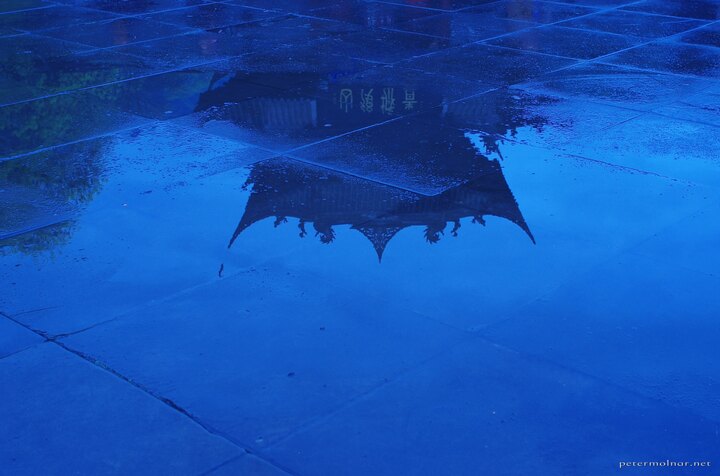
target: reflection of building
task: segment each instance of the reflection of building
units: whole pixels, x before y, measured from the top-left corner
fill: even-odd
[[[265,162],[254,165],[245,185],[252,189],[244,213],[230,241],[231,247],[241,233],[253,224],[274,216],[276,227],[289,217],[299,219],[300,237],[305,236],[310,223],[323,244],[334,240],[334,226],[347,225],[363,234],[370,240],[380,260],[389,241],[401,230],[409,227],[420,226],[425,227],[425,238],[430,243],[437,242],[450,222],[452,226],[450,233],[457,236],[461,219],[471,217],[475,223],[484,224],[484,216],[494,216],[506,219],[516,224],[534,241],[533,237],[505,180],[498,162],[482,158],[484,171],[465,183],[433,196],[426,196],[288,160]]]
[[[145,111],[171,111],[170,115],[211,133],[233,137],[261,147],[295,147],[386,121],[389,115],[399,116],[415,111],[426,113],[408,129],[404,119],[382,125],[385,136],[362,142],[355,150],[350,135],[344,149],[312,159],[327,168],[315,167],[292,161],[275,161],[254,165],[246,185],[252,190],[245,211],[229,244],[233,246],[243,231],[258,221],[273,217],[277,226],[288,218],[298,219],[302,237],[310,226],[323,243],[332,243],[337,225],[347,225],[369,238],[380,259],[389,241],[403,228],[424,227],[427,242],[436,243],[446,231],[457,236],[463,217],[483,225],[485,215],[511,220],[535,242],[497,161],[486,156],[500,153],[499,144],[525,126],[540,130],[548,122],[543,109],[557,100],[501,88],[460,102],[447,101],[453,93],[453,82],[431,81],[419,74],[398,78],[377,69],[345,75],[303,69],[304,65],[292,64],[287,67],[235,71],[196,72],[183,82],[183,71],[173,84],[183,84],[182,94],[160,94],[152,87],[153,97],[144,96],[147,104],[158,98],[159,102]],[[374,103],[368,105],[370,90]]]

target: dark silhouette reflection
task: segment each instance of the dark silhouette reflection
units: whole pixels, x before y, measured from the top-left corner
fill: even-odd
[[[40,144],[54,145],[127,124],[125,117],[164,118],[214,134],[237,138],[252,145],[271,148],[283,142],[290,149],[334,137],[309,160],[323,167],[315,167],[291,161],[274,161],[254,166],[246,184],[251,190],[249,202],[232,241],[251,224],[272,216],[278,225],[290,217],[299,220],[300,235],[313,234],[324,243],[333,243],[339,225],[347,225],[369,237],[380,259],[389,241],[403,228],[420,227],[428,244],[462,233],[460,220],[467,218],[481,226],[489,215],[512,221],[535,242],[529,228],[494,156],[501,157],[499,144],[525,126],[539,131],[548,124],[546,107],[555,100],[503,88],[459,103],[452,100],[467,95],[463,83],[448,77],[395,68],[377,68],[345,74],[340,70],[313,71],[303,64],[279,65],[279,72],[263,64],[254,69],[218,71],[200,68],[128,82],[94,92],[81,92],[18,105],[15,112],[36,122],[7,134],[4,144],[16,152],[24,152]],[[106,150],[98,143],[82,141],[68,149],[62,148],[1,163],[0,186],[12,199],[5,203],[31,204],[26,211],[11,207],[0,218],[0,237],[15,250],[43,250],[68,239],[73,227],[59,224],[76,216],[103,186]],[[44,245],[38,247],[14,237],[25,236],[37,242],[38,233],[25,233],[43,228],[48,231]],[[0,122],[0,130],[10,130],[13,124],[9,115]],[[396,118],[390,123],[363,129]]]
[[[0,211],[0,255],[18,252],[31,255],[54,248],[69,241],[75,227],[74,217],[92,201],[102,190],[106,177],[107,165],[104,161],[105,141],[88,141],[57,150],[37,154],[19,159],[0,161],[0,191],[3,201]]]
[[[334,227],[348,225],[369,239],[380,261],[390,240],[401,230],[411,227],[423,227],[425,240],[430,244],[437,243],[451,224],[448,234],[455,237],[459,235],[462,218],[472,218],[472,224],[485,225],[485,216],[501,217],[515,223],[534,241],[533,236],[504,177],[498,161],[479,158],[483,172],[461,185],[451,188],[435,196],[427,196],[357,178],[325,169],[289,160],[267,161],[254,165],[245,184],[251,191],[244,213],[229,243],[229,248],[236,242],[242,232],[255,223],[273,217],[275,227],[285,223],[291,218],[298,219],[299,237],[306,237],[311,226],[321,243],[332,243],[336,236]]]

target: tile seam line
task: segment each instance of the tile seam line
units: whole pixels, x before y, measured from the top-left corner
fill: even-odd
[[[444,348],[435,352],[421,360],[397,371],[391,376],[384,380],[379,382],[370,388],[355,395],[349,398],[327,413],[310,418],[299,424],[286,434],[279,437],[271,441],[266,447],[270,449],[302,432],[313,428],[332,418],[336,415],[348,408],[365,399],[389,384],[411,373],[427,364],[452,352],[457,347],[464,344],[475,341],[482,340],[482,336],[475,333],[469,334],[465,332],[459,334],[464,336]]]
[[[211,476],[218,470],[226,467],[236,462],[240,461],[248,456],[257,457],[265,462],[265,459],[259,457],[257,453],[251,452],[246,452],[246,454],[237,456],[224,461],[198,474],[198,476]],[[283,475],[294,476],[278,466],[274,465],[273,467],[278,470],[281,471]],[[295,476],[300,476],[300,473],[296,473],[293,475]]]
[[[718,79],[695,75],[687,74],[682,74],[675,72],[640,67],[626,64],[614,63],[603,61],[596,61],[598,58],[586,61],[583,62],[598,65],[610,66],[630,72],[652,73],[672,77],[697,80],[699,79],[714,84],[719,82]]]
[[[44,341],[29,345],[22,348],[18,350],[13,351],[5,355],[0,355],[0,364],[5,358],[10,358],[14,356],[22,353],[32,349],[40,345],[48,342],[49,341],[45,340]]]
[[[395,64],[420,58],[425,58],[432,55],[444,53],[450,50],[464,47],[475,44],[492,47],[498,47],[495,45],[491,45],[484,43],[493,40],[516,34],[518,32],[514,31],[468,43],[461,45],[456,45],[439,51],[427,53],[423,55],[419,55],[396,62]],[[554,22],[546,23],[539,23],[527,22],[532,24],[527,28],[518,31],[530,31],[539,28],[553,26],[566,21],[589,16],[596,14],[617,10],[617,7],[610,7],[605,9],[599,8],[595,8],[592,12],[581,15],[575,17],[562,19]],[[570,59],[578,61],[576,58],[571,58],[548,54],[525,50],[518,50],[510,48],[505,48],[515,51],[524,51],[533,54],[540,54],[561,59]],[[481,6],[497,4],[505,0],[499,0],[487,4],[469,7],[457,12],[460,12]],[[493,18],[504,19],[502,18],[493,16]],[[414,32],[405,32],[409,34]]]
[[[163,70],[120,80],[108,82],[60,92],[14,102],[1,104],[0,109],[6,107],[13,106],[56,97],[60,96],[69,95],[82,91],[87,91],[98,88],[121,84],[132,81],[150,78],[166,74],[178,72],[188,69],[212,65],[212,64],[239,58],[245,55],[239,55],[237,56],[231,56],[206,62],[198,63],[175,68],[167,70]],[[131,57],[146,60],[146,58],[128,53],[116,52]],[[95,52],[93,50],[79,53],[84,53]]]
[[[516,51],[521,51],[551,56],[563,59],[573,59],[577,61],[576,65],[595,61],[639,47],[645,46],[649,44],[667,40],[708,26],[718,22],[718,21],[702,24],[690,29],[667,36],[660,39],[654,38],[644,42],[640,42],[632,46],[592,58],[584,59],[572,58],[520,49],[486,44],[487,42],[506,37],[514,34],[517,32],[512,32],[486,39],[480,40],[470,44],[483,44],[486,46],[490,46],[508,49]],[[558,26],[562,27],[561,23],[567,21],[585,18],[593,15],[620,10],[617,6],[598,10],[594,12],[550,23],[542,24],[520,31],[530,31],[534,29],[540,29],[552,26]],[[547,74],[565,69],[570,65],[544,74]],[[623,37],[628,35],[619,35]]]
[[[130,127],[118,129],[114,129],[106,133],[89,136],[77,140],[65,142],[59,144],[43,147],[11,156],[0,157],[0,164],[7,161],[17,160],[39,153],[51,151],[59,148],[84,142],[112,136],[116,134],[130,131],[146,125],[161,121],[148,119],[148,120]]]
[[[566,21],[558,24],[549,25],[549,27],[554,27],[562,29],[588,33],[600,36],[611,36],[619,38],[623,38],[633,40],[647,40],[645,39],[659,40],[664,38],[667,36],[653,37],[646,37],[629,34],[618,33],[610,31],[600,30],[565,25]],[[547,26],[543,25],[537,28],[540,29]],[[574,19],[571,19],[566,22],[572,21]]]
[[[645,394],[619,384],[588,372],[560,363],[554,359],[546,358],[536,354],[524,352],[513,347],[509,347],[503,344],[497,342],[478,332],[479,339],[490,345],[502,350],[521,356],[524,360],[535,361],[557,368],[567,372],[577,374],[596,382],[606,387],[611,387],[644,400],[657,403],[664,407],[689,414],[696,418],[716,425],[720,424],[719,420],[702,415],[687,407],[674,405],[662,399]],[[506,322],[506,320],[500,322]]]
[[[12,14],[23,13],[41,10],[57,6],[53,4],[51,4],[43,6],[17,10],[2,12],[0,12],[0,18],[4,15],[8,15]]]
[[[573,367],[565,365],[550,358],[546,358],[533,353],[527,353],[513,347],[509,347],[493,340],[487,335],[487,331],[509,322],[518,320],[523,318],[520,314],[522,310],[550,298],[557,292],[569,284],[592,275],[599,268],[607,264],[611,260],[627,254],[636,254],[632,251],[655,235],[648,235],[636,239],[618,249],[610,255],[598,260],[581,271],[574,274],[540,296],[536,297],[517,307],[514,316],[509,316],[487,325],[482,326],[472,332],[477,335],[483,340],[499,348],[503,348],[530,359],[535,359],[585,376],[626,391],[637,396],[662,403],[669,407],[683,410],[691,414],[715,423],[720,423],[720,421],[697,414],[693,410],[683,406],[675,406],[661,399],[646,395],[619,384]],[[701,206],[693,211],[655,231],[655,233],[661,233],[689,218],[695,217],[705,209]],[[720,277],[692,269],[687,270],[699,275],[708,276],[720,283]],[[635,255],[648,259],[647,255]]]
[[[507,347],[490,340],[480,332],[473,332],[474,336],[461,339],[442,350],[435,353],[427,358],[396,373],[393,377],[381,382],[372,388],[349,399],[330,412],[307,421],[299,425],[289,433],[272,441],[267,448],[272,448],[295,436],[318,426],[331,419],[345,410],[368,398],[388,385],[399,379],[420,369],[428,363],[451,353],[459,346],[475,341],[481,341],[504,352],[516,355],[526,361],[533,362],[539,362],[544,365],[560,369],[571,374],[579,375],[605,387],[610,387],[625,393],[631,394],[645,401],[651,401],[664,407],[679,411],[685,412],[699,419],[718,424],[715,420],[696,413],[684,407],[676,407],[662,400],[658,400],[643,394],[639,394],[631,390],[610,381],[606,381],[596,376],[576,369],[572,367],[568,367],[551,360],[546,360],[532,354],[526,354],[509,347]]]
[[[64,223],[70,222],[74,219],[68,217],[58,220],[49,222],[35,226],[25,228],[5,234],[0,234],[0,241],[5,240],[24,235],[24,234],[33,232],[58,225]]]
[[[123,13],[86,6],[74,6],[73,4],[57,3],[50,6],[52,7],[56,7],[77,8],[97,13],[103,13],[116,16],[115,19],[130,18],[134,18],[158,13],[162,13],[180,10],[187,8],[187,6],[183,7],[164,9],[150,12],[132,13]],[[66,28],[63,26],[59,27],[54,27],[36,31],[46,31],[58,28]],[[211,2],[207,3],[202,3],[194,6],[205,5],[209,5],[221,2]],[[80,23],[78,26],[97,23],[95,22],[87,22],[85,23]],[[99,21],[105,21],[104,19]]]
[[[350,135],[400,120],[416,117],[425,113],[423,112],[414,112],[416,113],[402,115],[380,122],[330,137],[299,146],[294,148],[281,151],[269,149],[257,145],[228,138],[230,140],[241,144],[245,144],[275,155],[236,168],[246,167],[254,164],[272,160],[284,159],[324,169],[339,174],[355,178],[365,182],[369,182],[392,188],[396,190],[412,193],[428,197],[435,195],[430,195],[408,188],[386,182],[373,178],[338,169],[324,164],[292,155],[295,151],[316,146],[316,145],[331,141]],[[172,123],[178,127],[189,132],[204,132],[187,125]],[[487,91],[482,93],[474,94],[467,98],[483,94],[490,91]],[[438,108],[442,106],[435,106],[430,110]],[[205,134],[213,135],[210,132]]]
[[[646,42],[637,44],[630,47],[590,59],[585,59],[575,60],[575,63],[563,66],[557,69],[548,71],[535,77],[507,85],[508,87],[520,85],[529,80],[536,81],[545,76],[574,67],[591,64],[601,64],[635,70],[658,73],[694,79],[700,78],[706,80],[712,81],[712,78],[707,78],[702,76],[692,75],[682,75],[670,72],[666,72],[659,70],[648,69],[622,65],[616,65],[612,63],[605,63],[603,59],[620,53],[652,44],[662,42],[657,39],[652,39]],[[671,35],[662,39],[662,41],[694,31],[709,26],[706,24],[688,30]],[[491,39],[480,41],[472,44],[481,44]],[[493,45],[483,45],[485,46],[498,47]],[[525,50],[518,50],[512,49],[515,51],[527,51]]]
[[[299,476],[297,473],[290,471],[273,461],[258,454],[249,446],[237,441],[232,437],[206,423],[201,419],[171,399],[163,396],[153,391],[141,384],[119,372],[103,361],[70,346],[63,342],[53,339],[49,341],[62,348],[69,353],[73,354],[89,363],[137,389],[168,407],[184,416],[201,428],[207,433],[220,438],[231,444],[235,447],[247,453],[252,454],[261,459],[271,466],[282,470],[293,476]]]
[[[72,56],[107,51],[115,52],[121,54],[146,59],[143,57],[120,51],[113,51],[127,46],[133,46],[154,41],[165,40],[171,38],[175,38],[189,35],[206,33],[206,30],[194,29],[187,31],[182,31],[178,33],[149,39],[130,42],[121,45],[101,46],[97,46],[92,44],[79,42],[74,40],[64,39],[46,34],[57,30],[45,30],[41,32],[31,33],[33,35],[52,40],[58,40],[79,45],[88,49],[70,53],[62,56]],[[178,26],[176,25],[162,24],[165,26]],[[111,21],[118,21],[116,19]]]
[[[205,423],[199,418],[169,398],[161,396],[113,368],[101,360],[78,350],[54,338],[46,336],[11,317],[3,313],[3,316],[44,339],[46,343],[50,343],[55,345],[96,367],[137,389],[167,407],[181,414],[201,428],[207,433],[220,438],[229,443],[233,446],[249,454],[252,454],[272,466],[284,471],[292,476],[299,476],[298,474],[268,459],[257,453],[249,446],[237,441],[233,438]],[[24,350],[34,347],[30,346]]]
[[[280,12],[266,10],[256,9],[257,10],[266,12],[277,13],[277,16],[269,16],[265,18],[245,21],[240,21],[214,26],[210,26],[206,28],[195,28],[198,30],[207,33],[211,30],[227,28],[234,27],[232,26],[246,25],[258,22],[275,20],[288,15]],[[156,19],[146,18],[140,18],[140,19],[159,23],[167,26],[184,27],[184,25]],[[239,7],[238,5],[226,4],[223,3],[223,5]],[[241,6],[240,7],[248,8],[250,7]]]
[[[55,339],[64,339],[114,322],[125,318],[144,309],[159,305],[212,285],[216,283],[218,278],[211,278],[204,281],[196,283],[186,287],[155,298],[147,302],[142,303],[120,311],[109,318],[92,324],[83,328],[67,332],[50,335]],[[256,264],[239,269],[236,271],[223,276],[221,279],[231,279],[249,272],[263,265],[271,259],[270,257]],[[32,312],[38,312],[47,309],[54,309],[55,307],[47,307],[15,314],[14,317]],[[36,333],[43,333],[45,331],[35,330]]]
[[[658,13],[646,11],[641,11],[629,9],[625,8],[637,4],[641,4],[645,2],[645,0],[639,1],[641,2],[631,4],[623,5],[617,8],[618,12],[637,14],[647,15],[668,17],[673,18],[684,20],[691,20],[707,22],[714,23],[718,20],[709,19],[705,18],[687,17],[680,16],[663,13]]]
[[[426,10],[435,11],[441,13],[446,13],[450,14],[455,13],[459,13],[465,10],[479,6],[490,5],[500,3],[505,0],[494,0],[481,5],[471,5],[466,7],[462,7],[457,9],[448,10],[429,7],[425,7],[414,5],[408,5],[405,3],[401,3],[401,1],[385,0],[365,0],[366,2],[371,3],[378,3],[390,5],[399,6],[421,10]]]

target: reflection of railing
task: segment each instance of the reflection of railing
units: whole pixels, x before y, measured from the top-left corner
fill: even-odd
[[[310,127],[316,127],[318,122],[317,103],[315,99],[261,98],[256,98],[240,102],[228,107],[229,119],[235,123],[242,124],[251,124],[256,127],[267,129],[300,129]]]

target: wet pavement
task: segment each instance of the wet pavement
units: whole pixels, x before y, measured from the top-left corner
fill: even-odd
[[[366,1],[278,0],[6,0],[0,6],[0,388],[1,474],[336,475],[609,475],[624,461],[720,462],[720,366],[716,358],[720,327],[720,0],[424,0]],[[712,468],[624,468],[641,474],[711,474]]]

